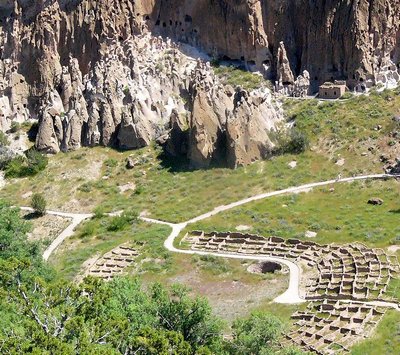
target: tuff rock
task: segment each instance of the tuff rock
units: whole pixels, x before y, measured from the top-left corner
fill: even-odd
[[[206,167],[218,162],[234,167],[268,156],[274,148],[270,133],[282,122],[283,114],[266,88],[251,92],[222,85],[206,62],[213,57],[242,61],[248,69],[260,71],[262,75],[277,82],[278,91],[295,96],[304,96],[325,80],[344,79],[351,88],[362,90],[377,83],[390,88],[399,80],[400,42],[400,0],[345,2],[327,1],[322,7],[318,1],[204,0],[100,0],[9,0],[0,2],[0,129],[7,132],[13,121],[21,122],[36,118],[40,125],[36,143],[38,149],[50,153],[77,149],[82,146],[104,145],[127,149],[141,148],[154,140],[160,141],[171,155],[185,155],[193,167]]]

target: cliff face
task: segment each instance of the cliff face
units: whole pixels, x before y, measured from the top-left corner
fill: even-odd
[[[243,61],[251,68],[257,68],[267,77],[280,81],[280,85],[299,83],[299,91],[307,91],[309,79],[315,84],[330,79],[347,79],[350,85],[397,80],[396,65],[400,60],[400,0],[321,1],[289,0],[281,1],[231,0],[6,0],[0,3],[0,130],[7,130],[13,120],[21,122],[31,118],[39,120],[40,124],[36,145],[41,150],[53,153],[63,150],[77,149],[81,146],[112,145],[127,149],[142,147],[157,138],[173,154],[185,154],[194,166],[207,167],[214,161],[226,161],[230,167],[245,164],[268,155],[273,147],[268,135],[284,117],[266,89],[252,92],[226,87],[215,77],[211,68],[195,58],[202,55],[191,47],[198,48],[215,57]],[[193,47],[181,46],[177,42],[187,43]],[[174,44],[165,37],[178,41]]]
[[[284,43],[291,69],[296,76],[307,70],[315,84],[334,79],[345,79],[354,86],[360,78],[364,81],[374,78],[390,60],[396,64],[400,63],[400,0],[361,0],[357,1],[331,0],[325,1],[293,0],[249,0],[245,1],[233,0],[161,0],[155,2],[150,16],[153,31],[167,35],[203,48],[208,52],[217,56],[245,60],[250,65],[265,69],[270,77],[277,78],[277,66],[280,42]]]

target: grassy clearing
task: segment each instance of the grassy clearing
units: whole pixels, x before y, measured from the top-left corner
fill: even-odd
[[[161,261],[155,264],[159,269],[153,271],[159,271],[166,269],[170,266],[170,255],[163,247],[163,242],[170,232],[168,227],[160,225],[152,225],[141,222],[135,222],[132,224],[125,224],[119,228],[114,228],[118,223],[115,217],[104,217],[100,219],[93,219],[84,223],[78,228],[77,233],[73,237],[68,239],[50,258],[50,262],[58,272],[60,278],[72,279],[78,274],[83,263],[89,259],[97,255],[99,256],[111,250],[121,244],[128,242],[134,244],[144,243],[139,261],[145,258],[156,258]]]
[[[189,226],[187,229],[192,230],[196,229],[208,231],[233,231],[237,225],[246,225],[251,227],[250,233],[287,238],[295,238],[306,239],[304,235],[306,231],[312,231],[317,233],[317,237],[311,240],[321,243],[345,243],[358,241],[368,245],[382,247],[394,244],[400,244],[399,203],[400,191],[400,184],[393,180],[387,181],[370,181],[339,184],[334,186],[334,192],[330,191],[330,186],[314,190],[307,193],[274,197],[242,206]],[[366,203],[371,197],[381,197],[384,201],[383,206],[373,206]]]
[[[153,217],[177,222],[189,219],[208,211],[219,205],[229,203],[262,192],[284,188],[318,180],[331,179],[344,170],[320,154],[309,152],[299,155],[288,155],[277,157],[271,160],[258,162],[236,170],[222,169],[213,169],[202,171],[186,171],[178,172],[163,168],[162,161],[157,158],[158,152],[151,148],[146,148],[138,151],[121,153],[110,149],[98,148],[91,149],[85,148],[77,152],[72,152],[51,157],[48,168],[34,178],[13,180],[2,190],[2,194],[14,203],[20,205],[29,205],[29,198],[24,197],[31,191],[43,193],[48,201],[49,208],[71,211],[88,212],[100,205],[108,212],[132,208],[140,211],[147,210]],[[139,162],[133,170],[126,170],[125,161],[130,154]],[[297,169],[290,169],[287,163],[297,159],[298,165]],[[131,183],[134,188],[121,193],[120,187]],[[352,173],[353,169],[348,169],[348,173]]]
[[[379,324],[376,332],[371,338],[356,345],[352,348],[352,355],[368,355],[383,354],[387,355],[392,354],[398,354],[400,347],[400,312],[390,309]]]
[[[307,133],[316,151],[322,152],[332,159],[344,158],[354,170],[362,169],[366,165],[371,166],[379,164],[379,155],[387,153],[395,157],[400,151],[400,143],[396,133],[400,131],[400,124],[393,122],[392,118],[400,113],[400,88],[395,91],[386,90],[380,93],[373,92],[368,96],[356,96],[344,102],[321,102],[317,104],[315,100],[298,101],[289,99],[284,103],[288,117],[296,120],[297,129]]]
[[[214,67],[215,74],[221,79],[222,83],[226,85],[230,85],[235,88],[239,86],[249,91],[257,89],[264,86],[271,86],[270,82],[266,80],[260,75],[252,73],[234,66],[221,66]]]
[[[137,261],[138,269],[134,272],[140,274],[144,280],[150,282],[163,282],[193,270],[202,281],[234,280],[256,285],[259,281],[268,280],[272,278],[287,279],[287,275],[275,274],[259,275],[246,272],[247,263],[236,260],[229,260],[221,258],[173,254],[169,252],[164,248],[163,244],[170,231],[168,226],[149,224],[137,221],[128,224],[119,222],[120,217],[102,217],[89,220],[78,227],[75,236],[69,238],[51,258],[50,261],[54,266],[61,277],[71,279],[78,275],[83,263],[93,257],[102,255],[121,244],[128,242],[139,246],[142,242],[141,254]]]
[[[117,223],[117,217],[103,217],[88,221],[80,226],[75,237],[68,239],[50,260],[58,272],[60,278],[73,279],[84,271],[84,262],[89,260],[93,261],[103,254],[123,243],[129,242],[138,245],[144,243],[140,250],[141,254],[136,260],[135,264],[128,272],[139,276],[145,287],[156,282],[168,285],[179,283],[187,286],[191,291],[193,295],[201,295],[208,298],[213,307],[214,313],[226,320],[227,328],[235,318],[248,315],[252,310],[270,302],[287,288],[288,282],[288,275],[280,272],[262,275],[247,273],[248,262],[220,258],[173,254],[164,249],[163,242],[170,231],[168,227],[137,222],[128,225]]]

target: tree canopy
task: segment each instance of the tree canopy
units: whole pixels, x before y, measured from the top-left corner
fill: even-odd
[[[42,261],[40,244],[29,242],[26,236],[32,226],[21,218],[19,210],[11,207],[6,202],[0,201],[0,353],[5,354],[184,354],[260,354],[280,353],[285,350],[279,347],[278,341],[283,328],[279,320],[272,316],[259,313],[254,314],[248,319],[234,322],[232,340],[225,340],[223,336],[223,322],[213,315],[211,307],[205,298],[190,296],[188,289],[181,285],[177,285],[167,288],[159,284],[155,284],[145,289],[138,278],[123,277],[107,282],[93,278],[87,278],[78,284],[57,279],[54,271]]]

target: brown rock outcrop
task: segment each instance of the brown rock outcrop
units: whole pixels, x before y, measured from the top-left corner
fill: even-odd
[[[271,92],[267,89],[259,89],[250,93],[239,88],[235,93],[230,87],[223,87],[217,78],[206,64],[198,62],[192,77],[193,83],[190,89],[192,101],[191,114],[187,130],[187,141],[188,149],[187,156],[192,166],[196,168],[207,168],[214,164],[222,164],[233,168],[238,166],[245,165],[268,156],[274,146],[270,138],[271,132],[275,130],[278,124],[282,122],[282,113],[277,105],[273,103]],[[178,139],[168,139],[169,151],[181,151],[179,144],[186,145],[186,140]],[[177,131],[173,128],[170,134],[172,138]]]
[[[103,145],[129,149],[143,147],[155,139],[162,139],[167,151],[186,155],[193,166],[204,167],[221,160],[231,166],[245,164],[268,155],[273,145],[268,134],[283,116],[264,90],[249,93],[222,86],[212,74],[211,68],[200,68],[189,54],[196,57],[204,54],[155,36],[169,37],[205,51],[212,57],[240,60],[250,69],[259,69],[265,76],[277,81],[281,91],[296,96],[306,96],[310,87],[331,79],[346,79],[350,86],[363,88],[378,82],[390,87],[400,78],[398,66],[400,59],[400,0],[388,0],[339,2],[331,0],[325,2],[298,0],[278,1],[244,0],[106,0],[102,1],[80,0],[10,0],[0,2],[0,130],[7,131],[13,121],[22,122],[30,118],[39,119],[40,125],[36,146],[43,151],[54,153],[86,146]]]

